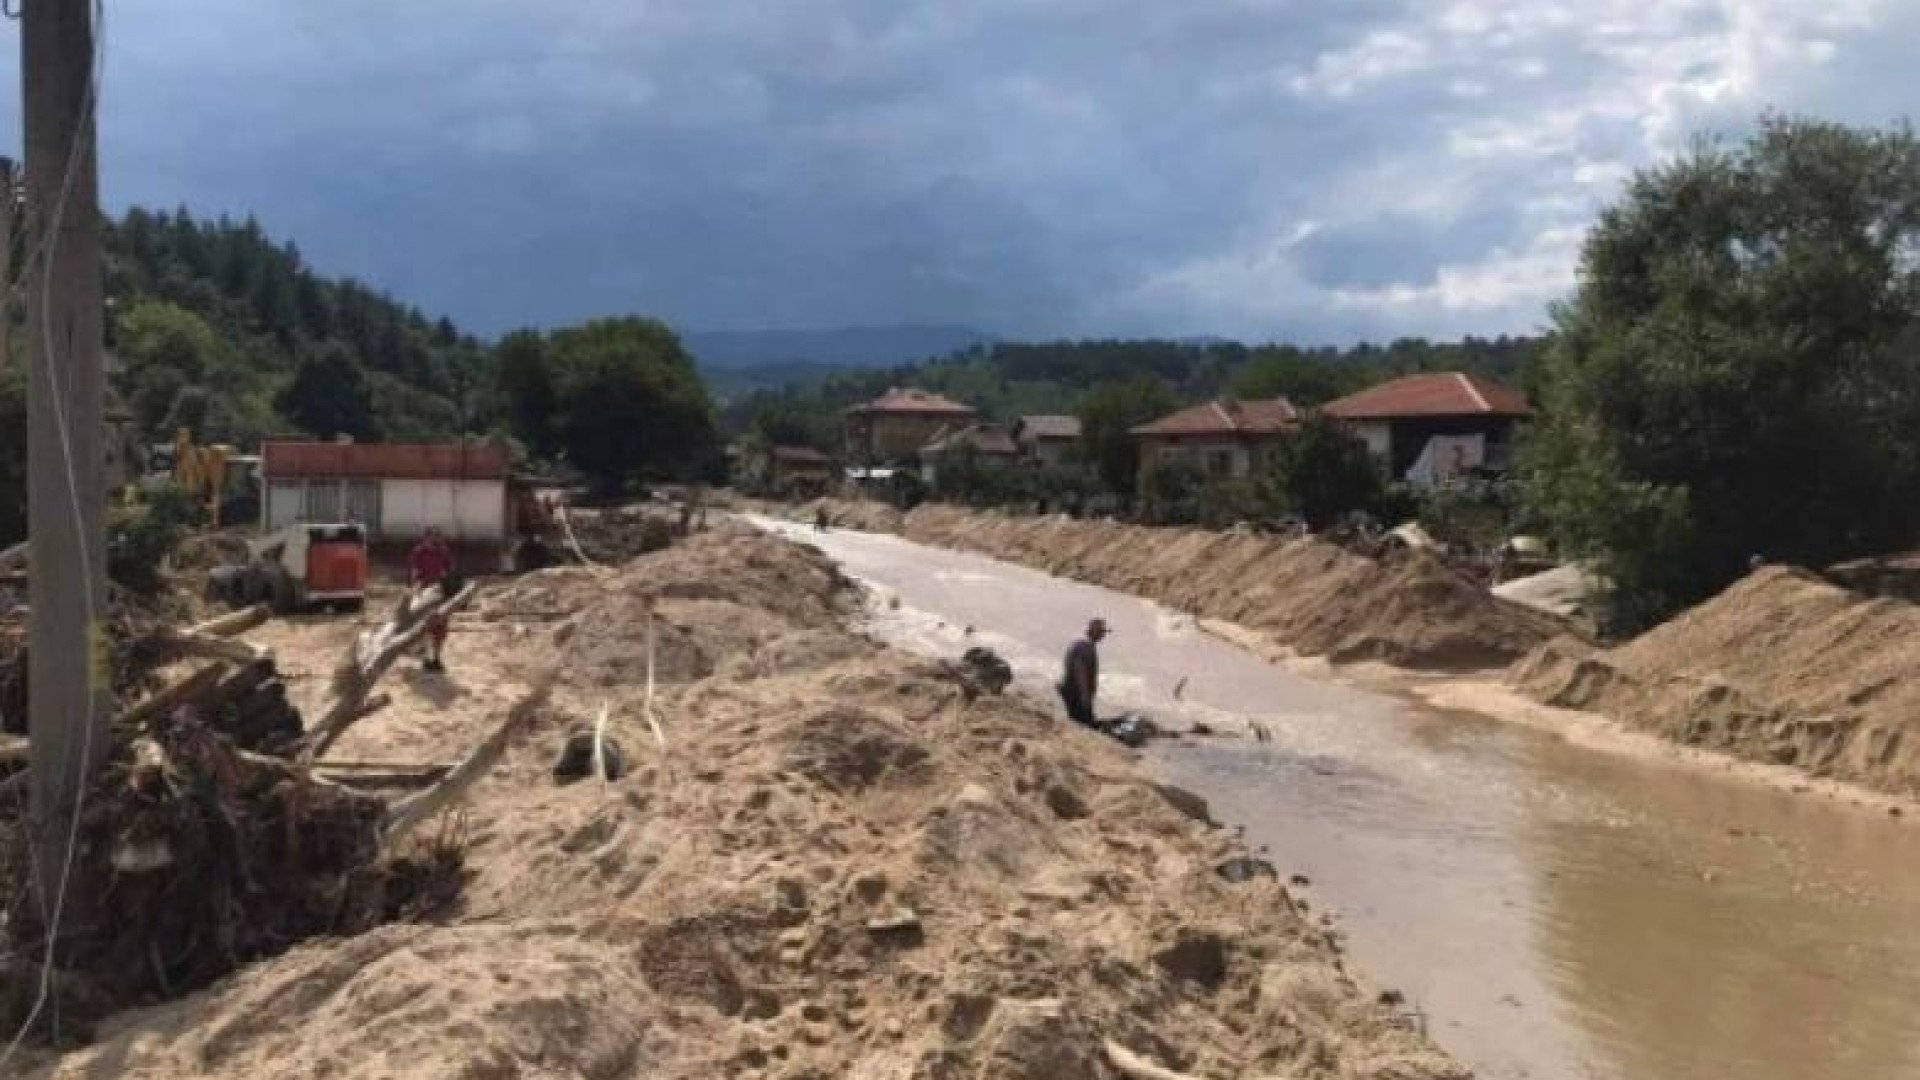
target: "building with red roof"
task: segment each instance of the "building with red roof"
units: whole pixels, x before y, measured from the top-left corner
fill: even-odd
[[[1300,412],[1285,398],[1257,401],[1216,400],[1186,408],[1130,430],[1141,449],[1141,474],[1143,478],[1159,465],[1183,460],[1211,477],[1245,477],[1264,467],[1277,447],[1298,425]]]
[[[1398,377],[1326,404],[1322,411],[1345,422],[1388,468],[1392,477],[1426,485],[1477,471],[1504,472],[1510,465],[1513,438],[1518,426],[1533,414],[1525,394],[1491,379],[1463,372],[1427,372]]]
[[[932,392],[910,388],[894,388],[872,401],[847,409],[845,415],[846,454],[850,464],[865,466],[896,463],[912,457],[924,446],[944,431],[956,430],[972,423],[978,417],[975,409]]]
[[[270,531],[295,523],[363,525],[370,540],[407,540],[419,537],[429,527],[437,527],[452,542],[494,543],[506,542],[513,526],[509,488],[511,463],[505,447],[483,442],[417,443],[370,443],[269,440],[262,447],[262,526]]]

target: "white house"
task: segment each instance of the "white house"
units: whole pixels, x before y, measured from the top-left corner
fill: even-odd
[[[452,542],[506,544],[513,527],[509,487],[510,463],[504,447],[483,443],[403,444],[268,440],[262,451],[262,527],[269,531],[298,522],[331,523],[352,522],[365,526],[370,542],[414,540],[434,525]]]

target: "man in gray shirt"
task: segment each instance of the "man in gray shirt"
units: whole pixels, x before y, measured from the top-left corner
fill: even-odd
[[[1094,709],[1099,674],[1098,643],[1107,635],[1107,627],[1103,619],[1095,618],[1088,625],[1085,637],[1074,642],[1066,652],[1062,678],[1057,688],[1068,714],[1074,721],[1089,727],[1098,727]]]

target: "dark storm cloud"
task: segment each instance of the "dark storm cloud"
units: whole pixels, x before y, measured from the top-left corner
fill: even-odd
[[[484,330],[635,310],[702,327],[964,321],[1010,334],[1200,332],[1300,338],[1527,329],[1567,281],[1582,226],[1631,168],[1674,150],[1695,130],[1743,123],[1765,105],[1819,108],[1848,119],[1885,122],[1916,88],[1901,48],[1916,24],[1914,3],[1666,0],[1330,4],[1293,0],[974,0],[968,3],[855,0],[616,0],[186,1],[110,4],[102,169],[108,201],[255,214],[326,270],[355,274]]]

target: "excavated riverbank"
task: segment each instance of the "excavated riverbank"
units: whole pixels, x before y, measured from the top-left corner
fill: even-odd
[[[549,569],[491,589],[456,623],[445,677],[408,670],[389,709],[349,730],[335,756],[440,760],[458,754],[533,682],[556,670],[554,697],[446,827],[465,844],[469,877],[457,906],[435,922],[388,926],[351,939],[306,943],[184,1000],[114,1017],[92,1047],[43,1064],[42,1076],[205,1077],[962,1077],[1085,1080],[1164,1075],[1415,1079],[1466,1076],[1347,968],[1331,936],[1188,797],[1157,785],[1122,746],[1059,722],[1018,697],[970,697],[941,669],[878,646],[853,630],[859,592],[820,554],[731,525],[609,571]],[[323,672],[356,626],[317,619],[267,624],[251,637],[274,648],[290,678]],[[556,784],[553,762],[604,707],[625,773]]]
[[[796,519],[810,521],[821,508],[840,526],[896,533],[920,542],[967,550],[1148,598],[1205,617],[1235,623],[1301,655],[1324,657],[1335,663],[1378,661],[1413,670],[1468,671],[1503,667],[1566,630],[1566,625],[1537,611],[1500,598],[1418,551],[1373,558],[1316,538],[1284,538],[1189,528],[1151,527],[1062,517],[1017,517],[929,505],[904,514],[878,503],[831,501],[801,508]]]
[[[1602,714],[1677,741],[1909,797],[1920,795],[1920,607],[1902,599],[1866,596],[1794,568],[1768,566],[1720,594],[1616,649],[1596,649],[1571,639],[1551,641],[1515,665],[1508,674],[1510,684],[1541,703]]]

